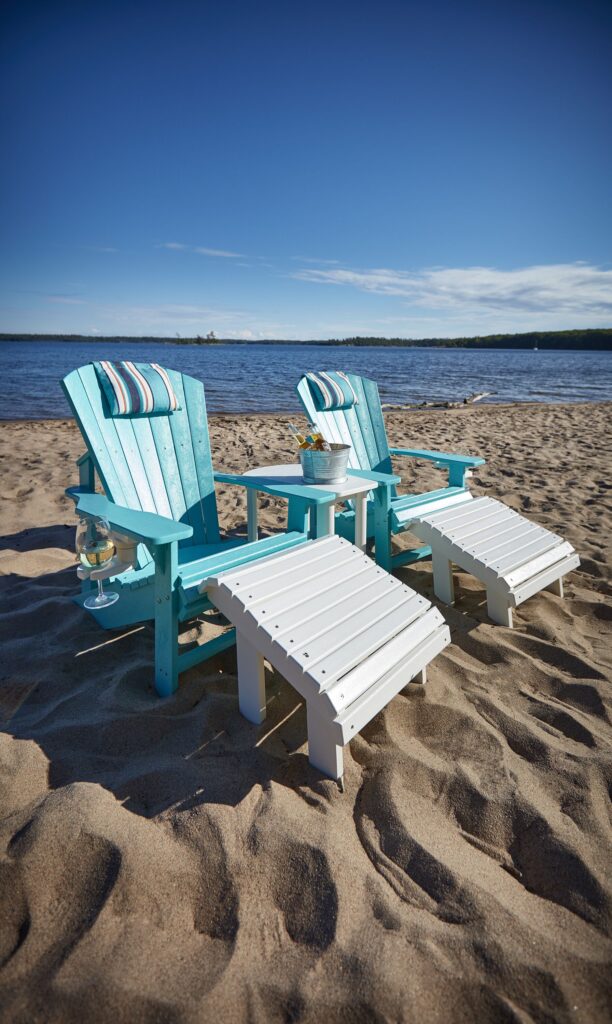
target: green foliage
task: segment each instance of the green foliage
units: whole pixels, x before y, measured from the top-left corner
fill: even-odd
[[[369,337],[355,337],[342,339],[290,341],[261,339],[258,344],[276,345],[281,344],[310,344],[322,346],[373,347],[434,347],[496,349],[530,348],[550,349],[612,350],[612,328],[543,332],[531,332],[519,334],[498,334],[479,337],[412,339]],[[211,331],[204,338],[199,335],[193,338],[143,337],[117,336],[111,337],[57,334],[0,334],[0,341],[14,340],[27,341],[60,341],[119,343],[162,343],[190,345],[230,344],[247,345],[251,343],[241,339],[220,339]]]

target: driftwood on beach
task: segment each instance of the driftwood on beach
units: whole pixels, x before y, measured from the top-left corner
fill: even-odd
[[[491,392],[475,393],[466,397],[459,401],[424,401],[417,403],[400,404],[386,403],[382,403],[382,408],[392,410],[429,409],[447,409],[458,408],[475,403],[497,393],[495,391]]]

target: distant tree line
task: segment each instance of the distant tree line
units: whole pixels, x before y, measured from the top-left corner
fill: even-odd
[[[305,339],[301,341],[272,339],[258,339],[258,344],[311,344],[321,346],[374,347],[426,347],[502,349],[516,348],[604,350],[612,350],[612,328],[606,329],[595,329],[504,334],[470,337],[413,339],[358,336],[344,339],[312,340]],[[252,343],[243,339],[218,339],[212,330],[204,337],[198,335],[194,337],[118,336],[95,336],[68,334],[18,334],[0,333],[0,341],[16,340],[23,341],[51,341],[121,343],[162,343],[192,345],[205,345],[226,344],[247,345]]]

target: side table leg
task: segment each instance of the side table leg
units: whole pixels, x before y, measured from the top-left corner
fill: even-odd
[[[248,541],[251,542],[258,540],[258,492],[253,489],[247,488],[247,533]]]
[[[236,634],[237,654],[239,709],[242,715],[249,721],[255,724],[260,724],[266,718],[265,672],[263,656],[238,630]]]
[[[365,551],[367,543],[367,495],[356,496],[355,503],[355,544],[360,550]]]
[[[328,504],[319,504],[314,507],[314,515],[315,521],[314,534],[315,540],[327,536],[333,535],[335,531],[335,506],[332,501]],[[311,530],[312,524],[313,513],[311,509]]]

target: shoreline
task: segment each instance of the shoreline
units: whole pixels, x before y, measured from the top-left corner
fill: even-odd
[[[479,410],[534,409],[552,409],[612,406],[612,399],[585,399],[570,401],[506,401],[494,402],[460,403],[448,408],[440,405],[422,407],[418,406],[403,406],[382,402],[383,411],[386,417],[396,414],[417,414],[478,412]],[[286,411],[208,411],[208,420],[257,417],[269,419],[291,417],[306,418],[302,410],[293,408]],[[75,423],[69,415],[60,417],[28,417],[7,419],[0,417],[0,425],[31,423],[66,424]]]

